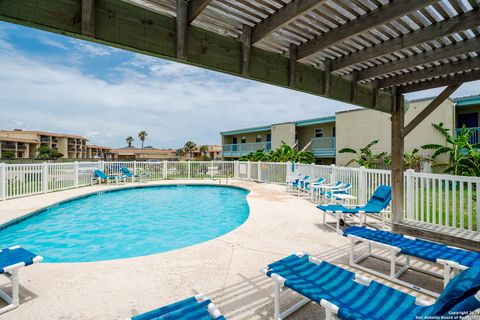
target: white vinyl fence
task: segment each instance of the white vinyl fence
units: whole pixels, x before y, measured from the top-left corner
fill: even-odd
[[[315,177],[324,177],[328,183],[339,181],[352,184],[351,194],[357,197],[357,203],[362,204],[368,201],[378,185],[391,185],[391,171],[385,170],[306,164],[225,161],[198,161],[177,162],[171,161],[141,162],[85,162],[29,164],[8,164],[0,163],[0,200],[3,200],[85,186],[90,185],[93,169],[100,169],[111,175],[121,175],[121,167],[126,167],[133,173],[146,175],[148,180],[201,179],[236,179],[270,183],[284,184],[287,178],[300,173]],[[480,178],[438,174],[418,173],[408,169],[405,173],[405,218],[412,220],[480,232]]]

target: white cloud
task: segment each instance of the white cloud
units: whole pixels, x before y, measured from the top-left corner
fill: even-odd
[[[71,39],[70,41],[73,45],[76,50],[83,52],[91,56],[105,56],[109,55],[113,52],[114,52],[113,48],[110,48],[105,46],[99,45],[76,39]]]
[[[125,145],[125,138],[130,135],[135,138],[140,130],[145,130],[149,133],[146,144],[158,147],[179,147],[188,139],[200,144],[220,143],[220,131],[330,115],[338,111],[356,107],[350,105],[278,87],[205,70],[199,68],[135,54],[129,62],[110,70],[110,76],[117,81],[106,81],[84,74],[66,58],[62,64],[22,55],[6,42],[0,41],[0,85],[2,92],[0,103],[0,129],[11,129],[17,125],[16,121],[21,121],[23,129],[36,129],[84,135],[90,139],[90,143],[118,147]],[[95,55],[114,55],[116,50],[101,46],[72,40],[78,50]]]

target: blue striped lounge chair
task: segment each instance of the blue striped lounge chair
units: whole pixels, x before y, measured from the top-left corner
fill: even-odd
[[[0,250],[0,274],[4,275],[11,283],[12,286],[10,295],[0,289],[0,298],[4,300],[7,304],[7,306],[0,308],[0,314],[11,310],[18,307],[20,303],[19,296],[19,272],[21,268],[37,263],[40,263],[44,258],[27,250],[19,246],[12,247]]]
[[[353,226],[343,230],[343,235],[350,240],[349,262],[351,266],[355,267],[384,278],[433,296],[438,296],[438,294],[406,282],[398,279],[406,270],[411,269],[421,272],[443,279],[445,287],[451,279],[452,275],[480,263],[480,253],[453,247],[443,244],[385,231],[365,227]],[[390,262],[390,270],[389,274],[385,274],[358,264],[367,257],[372,257]],[[443,267],[443,273],[439,273],[417,267],[410,264],[410,257],[414,257],[430,263],[439,265]],[[355,257],[355,246],[360,243],[368,243],[368,252],[356,258]],[[386,250],[388,255],[384,256],[372,253],[372,246]],[[399,256],[404,256],[405,261],[397,272],[396,268]]]
[[[380,216],[383,222],[383,226],[385,223],[385,213],[391,201],[391,187],[383,185],[379,185],[376,189],[371,198],[364,206],[350,206],[330,204],[331,205],[320,205],[316,207],[323,212],[323,222],[325,225],[330,227],[326,222],[326,213],[336,218],[336,231],[340,233],[340,227],[341,221],[346,221],[347,217],[358,217],[360,226],[362,226],[366,221],[367,214],[375,214]]]
[[[297,174],[292,176],[288,176],[286,179],[286,191],[288,192],[293,190],[293,184],[296,183],[301,179],[303,179],[304,175],[299,173],[300,174]]]
[[[367,277],[359,275],[327,262],[303,253],[297,253],[270,264],[262,270],[268,276],[274,281],[274,320],[284,319],[310,301],[320,304],[325,310],[325,319],[362,320],[404,320],[427,319],[457,319],[451,316],[462,314],[464,316],[474,313],[476,309],[480,308],[480,267],[472,267],[456,276],[446,287],[436,302],[432,304],[388,286],[372,280]],[[281,292],[286,289],[290,289],[302,295],[304,299],[281,313]]]
[[[303,177],[293,181],[291,184],[291,188],[292,192],[295,191],[300,192],[300,189],[303,188],[306,182],[309,181],[310,177],[309,175],[304,175]]]
[[[130,179],[133,183],[136,179],[142,180],[146,178],[146,177],[144,174],[140,175],[132,173],[127,167],[123,166],[122,165],[121,170],[122,176],[126,178],[126,179]]]
[[[194,296],[157,309],[145,313],[131,318],[133,320],[177,320],[224,320],[226,319],[211,301],[203,294],[199,294]]]
[[[104,172],[101,170],[97,169],[93,171],[92,185],[95,180],[100,184],[103,182],[105,182],[108,184],[113,181],[113,182],[118,183],[120,179],[126,180],[125,179],[125,177],[114,176],[112,175],[108,175]]]
[[[299,197],[300,195],[305,196],[309,196],[307,195],[313,196],[313,191],[318,189],[319,187],[320,186],[324,184],[325,180],[325,178],[321,177],[317,178],[312,178],[306,181],[305,182],[300,188]]]

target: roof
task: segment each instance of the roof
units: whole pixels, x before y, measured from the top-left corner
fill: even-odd
[[[456,98],[455,97],[454,101],[456,104],[456,106],[460,107],[467,106],[480,105],[480,94],[476,95],[468,96]]]
[[[69,134],[58,133],[54,133],[42,131],[28,130],[0,130],[0,134],[13,134],[17,135],[26,134],[34,134],[59,137],[64,137],[77,139],[86,140],[88,141],[88,139],[82,136]]]
[[[126,154],[130,154],[149,153],[176,153],[176,149],[149,149],[131,148],[120,148],[116,149],[112,149],[112,152]]]
[[[29,143],[38,144],[39,142],[39,140],[35,139],[26,139],[22,138],[10,137],[0,136],[0,141],[16,142]]]
[[[272,126],[278,125],[289,124],[293,124],[299,127],[304,126],[320,124],[326,123],[335,122],[335,115],[331,116],[316,118],[308,119],[296,121],[277,123],[265,126],[253,127],[228,131],[220,132],[221,135],[229,135],[247,133],[265,131],[270,131]]]
[[[86,148],[90,148],[105,149],[113,149],[110,147],[103,146],[93,145],[86,145]]]

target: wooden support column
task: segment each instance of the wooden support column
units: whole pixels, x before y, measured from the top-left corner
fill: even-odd
[[[288,78],[289,86],[295,87],[296,72],[296,68],[297,56],[298,46],[295,44],[290,44],[289,53],[289,76]]]
[[[324,69],[325,67],[324,74],[324,96],[328,97],[329,95],[330,97],[331,78],[331,74],[332,64],[331,59],[326,58],[324,64]]]
[[[82,0],[81,23],[81,31],[82,35],[90,37],[95,37],[95,0]]]
[[[177,0],[176,17],[176,53],[177,58],[183,60],[187,60],[187,42],[188,22],[187,18],[188,12],[188,0]]]
[[[351,92],[351,102],[355,102],[357,99],[358,89],[357,91],[358,74],[358,70],[353,70],[352,75]]]
[[[242,39],[242,75],[248,76],[250,72],[250,60],[251,44],[251,40],[252,30],[250,26],[246,25],[243,26]]]
[[[404,100],[403,95],[399,94],[395,88],[391,91],[393,91],[394,100],[392,108],[391,127],[391,156],[392,160],[391,165],[392,202],[392,207],[391,220],[393,233],[396,231],[396,223],[403,221],[404,207],[404,168],[403,164],[404,142],[403,136],[404,120]]]

